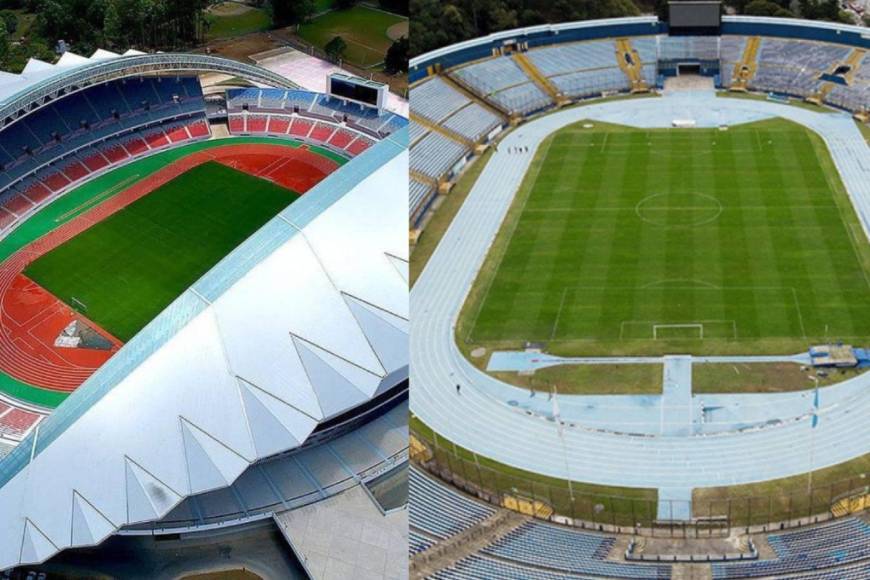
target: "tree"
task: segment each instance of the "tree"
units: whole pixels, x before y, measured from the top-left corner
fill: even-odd
[[[333,7],[338,10],[344,10],[352,8],[356,4],[356,0],[334,0]]]
[[[384,63],[385,71],[389,74],[394,74],[400,72],[408,72],[409,39],[405,36],[393,42],[386,53]]]
[[[405,15],[409,14],[409,4],[407,0],[378,0],[378,5],[384,10],[395,13]]]
[[[776,3],[769,0],[753,0],[744,7],[744,14],[755,16],[767,16],[792,17],[793,14]]]
[[[0,29],[0,69],[4,70],[8,68],[9,55],[10,49],[9,43],[5,29]]]
[[[335,36],[323,47],[328,57],[335,61],[341,60],[345,51],[346,51],[347,45],[341,36]]]
[[[314,0],[272,0],[273,20],[278,27],[297,25],[304,23],[314,14],[316,9]]]
[[[18,18],[17,14],[9,10],[3,10],[0,15],[5,24],[5,29],[8,34],[11,35],[15,33],[18,27]]]

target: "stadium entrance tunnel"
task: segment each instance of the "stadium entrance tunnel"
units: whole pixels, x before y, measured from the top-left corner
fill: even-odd
[[[641,220],[650,224],[665,227],[694,227],[703,225],[713,222],[721,215],[723,208],[721,202],[713,196],[697,193],[661,193],[647,196],[638,203],[635,209],[636,213]]]

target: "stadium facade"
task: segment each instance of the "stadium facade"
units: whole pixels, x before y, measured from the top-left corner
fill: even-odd
[[[115,54],[100,50],[87,59],[67,52],[56,65],[31,60],[21,75],[0,74],[0,129],[2,236],[7,239],[47,205],[83,183],[129,163],[211,136],[197,74],[222,73],[262,87],[276,102],[263,116],[281,121],[281,133],[247,126],[248,106],[239,107],[240,132],[313,143],[338,153],[347,161],[228,254],[99,367],[92,370],[55,411],[16,432],[20,440],[0,463],[0,569],[39,563],[68,548],[96,545],[120,530],[152,534],[224,528],[315,503],[401,467],[407,457],[408,320],[406,219],[407,133],[401,118],[305,91],[266,69],[217,57],[181,54]],[[29,412],[30,407],[8,411],[14,400],[5,398],[4,414]],[[231,496],[245,499],[228,506],[222,493],[232,489]],[[290,124],[307,127],[305,132],[290,132]]]

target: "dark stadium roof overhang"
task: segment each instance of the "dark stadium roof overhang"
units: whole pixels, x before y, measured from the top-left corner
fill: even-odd
[[[54,74],[28,85],[23,85],[21,89],[0,101],[0,125],[1,129],[56,99],[94,85],[121,78],[160,73],[194,74],[209,73],[223,73],[272,87],[298,88],[296,84],[284,77],[261,67],[225,58],[207,55],[174,53],[128,55],[102,60],[93,60],[79,66],[63,69]]]

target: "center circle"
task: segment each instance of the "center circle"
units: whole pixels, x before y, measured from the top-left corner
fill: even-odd
[[[710,195],[695,193],[662,193],[651,195],[644,198],[638,203],[635,209],[637,215],[644,222],[659,226],[670,227],[693,227],[703,225],[716,220],[723,211],[723,207],[719,200]]]

